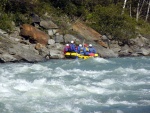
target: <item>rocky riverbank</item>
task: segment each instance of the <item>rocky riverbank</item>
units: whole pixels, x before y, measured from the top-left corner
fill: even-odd
[[[102,35],[97,32],[91,28],[87,27],[84,23],[80,22],[77,22],[73,24],[69,24],[70,30],[72,32],[68,33],[62,32],[56,24],[50,19],[44,19],[46,20],[42,20],[37,23],[38,22],[33,22],[33,25],[26,24],[30,28],[26,27],[18,26],[18,27],[14,25],[14,29],[11,33],[7,33],[7,32],[0,29],[0,63],[13,62],[35,62],[44,61],[52,59],[64,59],[63,49],[65,44],[71,42],[69,41],[73,40],[78,44],[83,43],[83,42],[88,44],[92,43],[100,57],[106,58],[115,57],[119,57],[130,56],[134,57],[139,56],[150,56],[150,38],[141,36],[141,35],[137,36],[137,38],[128,40],[128,43],[119,42],[111,39],[111,36],[108,36]]]

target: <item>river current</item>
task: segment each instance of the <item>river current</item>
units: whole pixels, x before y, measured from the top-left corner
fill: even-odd
[[[46,62],[34,63],[12,63],[0,64],[0,113],[150,113],[150,57],[135,57],[131,58],[125,57],[127,58],[112,58],[108,59],[98,58],[93,58],[85,60],[51,60]]]

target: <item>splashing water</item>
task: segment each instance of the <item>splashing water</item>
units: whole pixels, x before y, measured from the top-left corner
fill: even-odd
[[[149,113],[150,111],[150,57],[138,57],[136,58],[116,58],[106,59],[100,58],[84,60],[51,60],[47,62],[30,64],[28,63],[18,63],[0,64],[0,113]]]

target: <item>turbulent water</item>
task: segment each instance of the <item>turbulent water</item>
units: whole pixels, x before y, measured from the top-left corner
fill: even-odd
[[[33,64],[25,63],[20,63],[0,64],[0,113],[150,113],[150,57],[138,57],[136,58],[118,58],[106,59],[100,58],[84,60],[51,60],[47,62],[37,63]]]

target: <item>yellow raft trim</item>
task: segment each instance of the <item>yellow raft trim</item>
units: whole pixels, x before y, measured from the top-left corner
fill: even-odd
[[[98,54],[96,54],[93,56],[87,56],[73,52],[66,52],[65,55],[66,57],[70,57],[68,56],[72,57],[70,56],[74,57],[78,56],[78,58],[85,59],[87,59],[93,57],[98,57]]]

